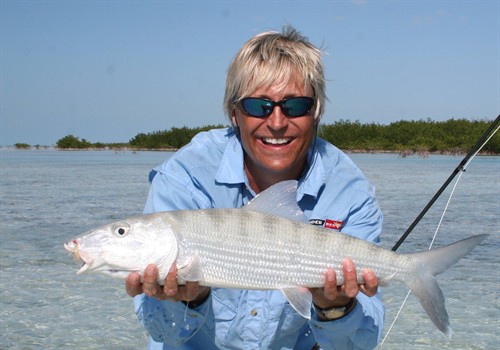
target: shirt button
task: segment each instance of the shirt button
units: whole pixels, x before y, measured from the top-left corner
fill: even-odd
[[[250,313],[252,316],[257,316],[258,313],[256,309],[252,309]]]

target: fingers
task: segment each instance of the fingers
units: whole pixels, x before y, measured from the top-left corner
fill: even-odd
[[[376,275],[373,270],[369,269],[364,269],[362,272],[364,283],[362,284],[358,284],[355,265],[350,259],[346,259],[343,263],[343,267],[342,268],[344,276],[344,291],[345,295],[351,298],[355,297],[358,293],[360,291],[370,297],[376,295],[378,288],[378,279]]]
[[[174,298],[177,296],[178,292],[177,273],[177,269],[176,264],[173,264],[170,269],[168,273],[166,278],[165,283],[163,290],[167,297]]]
[[[141,279],[139,273],[130,273],[126,280],[126,290],[128,295],[133,297],[139,294],[144,293],[150,297],[163,298],[164,300],[163,289],[157,284],[158,276],[158,270],[156,265],[148,265],[145,270],[144,275],[143,283],[141,285]]]
[[[342,306],[348,303],[350,299],[349,297],[345,296],[344,289],[344,285],[337,286],[336,274],[334,270],[330,268],[325,272],[324,287],[322,288],[315,288],[310,290],[313,296],[313,303],[318,307],[323,309],[327,309],[333,307]]]
[[[377,293],[378,287],[378,279],[372,269],[365,269],[362,273],[364,281],[364,284],[358,284],[357,274],[355,265],[351,259],[345,259],[342,265],[342,272],[344,280],[344,284],[337,286],[337,280],[335,271],[331,268],[327,270],[325,274],[324,287],[319,289],[311,289],[313,296],[314,304],[321,308],[340,306],[347,304],[350,300],[356,296],[360,291],[368,296],[373,296]]]
[[[209,288],[205,288],[201,289],[198,282],[191,282],[187,281],[185,286],[179,286],[177,279],[177,269],[174,263],[166,277],[164,288],[164,293],[168,300],[189,302],[196,301],[200,295],[204,301],[208,295]],[[193,304],[198,304],[197,301]]]
[[[356,269],[354,264],[351,259],[347,259],[343,261],[342,270],[344,278],[343,294],[349,298],[353,298],[357,295],[359,291],[359,287],[356,274]]]
[[[323,293],[325,298],[330,300],[334,300],[336,299],[338,295],[338,291],[335,271],[333,269],[329,268],[326,273],[325,276],[324,292]]]
[[[355,264],[350,259],[346,259],[342,265],[342,271],[344,279],[344,284],[337,287],[336,272],[332,269],[327,270],[325,277],[325,283],[323,291],[324,297],[329,300],[332,307],[335,306],[344,305],[348,303],[350,299],[354,298],[359,293],[359,286],[357,280]]]
[[[134,297],[137,295],[141,294],[143,292],[142,287],[140,281],[140,275],[137,273],[132,273],[127,277],[126,282],[126,291],[129,296]]]
[[[158,281],[158,270],[156,265],[151,264],[146,267],[144,274],[144,279],[142,288],[144,293],[148,296],[153,297],[158,297],[163,290],[158,284],[157,279]]]
[[[144,292],[147,296],[156,298],[160,300],[180,301],[184,301],[188,302],[195,301],[201,297],[202,300],[206,300],[211,289],[206,287],[200,288],[199,283],[197,282],[186,282],[186,286],[179,286],[177,279],[177,268],[175,264],[173,264],[168,273],[165,280],[164,286],[158,285],[158,279],[159,273],[156,265],[151,264],[146,267],[144,274],[143,283],[140,282],[140,275],[136,273],[131,273],[126,280],[126,288],[127,294],[133,297]]]
[[[378,283],[379,285],[378,279],[376,275],[373,270],[369,269],[365,269],[362,273],[365,284],[360,285],[360,290],[365,294],[370,297],[376,295],[376,294],[378,290]]]

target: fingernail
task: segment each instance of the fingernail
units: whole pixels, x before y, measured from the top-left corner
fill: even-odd
[[[351,260],[346,260],[343,262],[344,268],[347,272],[351,272],[354,271],[354,265]]]
[[[149,276],[153,276],[157,274],[157,270],[156,266],[148,266],[146,269],[145,273]]]
[[[328,282],[332,282],[336,279],[336,275],[334,271],[332,270],[328,270],[327,273],[327,280]]]

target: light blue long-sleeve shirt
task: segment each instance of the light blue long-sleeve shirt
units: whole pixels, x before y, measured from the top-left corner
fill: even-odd
[[[151,336],[147,349],[312,349],[316,342],[323,349],[371,349],[375,347],[382,333],[384,314],[384,308],[379,295],[370,298],[360,292],[357,297],[357,304],[351,312],[340,319],[324,322],[319,320],[313,307],[311,320],[306,320],[294,310],[279,291],[255,291],[213,288],[208,299],[201,305],[194,309],[187,308],[184,303],[174,303],[140,295],[134,298],[137,315]],[[169,210],[208,208],[239,208],[253,198],[255,194],[250,187],[244,169],[244,155],[240,141],[233,129],[229,128],[200,133],[188,144],[155,170],[157,174],[153,179],[144,212],[148,213]],[[308,167],[299,181],[297,193],[298,204],[312,223],[331,228],[334,235],[337,230],[378,244],[382,225],[382,215],[374,195],[374,190],[359,169],[344,153],[318,137],[308,156]]]

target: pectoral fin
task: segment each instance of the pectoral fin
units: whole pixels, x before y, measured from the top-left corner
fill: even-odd
[[[312,295],[308,288],[302,287],[295,287],[291,288],[286,288],[281,290],[285,297],[289,302],[292,307],[302,316],[307,319],[311,318]]]
[[[197,255],[194,255],[184,261],[177,261],[177,278],[179,284],[183,284],[187,281],[200,281],[204,280],[203,272],[200,259]]]

